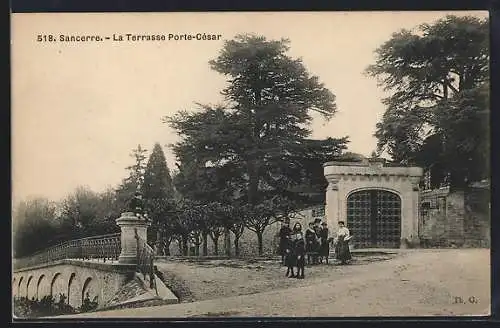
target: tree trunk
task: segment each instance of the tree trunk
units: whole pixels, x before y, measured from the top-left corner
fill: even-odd
[[[216,238],[212,238],[213,242],[214,246],[213,244],[214,250],[214,255],[218,255],[218,243],[219,237],[217,236]]]
[[[229,258],[231,255],[231,247],[230,232],[228,228],[225,228],[224,237],[224,243],[225,253]]]
[[[182,237],[182,241],[183,255],[186,256],[187,256],[189,252],[188,245],[188,236],[186,235]]]
[[[177,237],[176,239],[178,244],[179,251],[179,255],[181,255],[181,257],[184,253],[183,248],[182,239],[181,237]]]
[[[162,240],[164,240],[164,245],[163,243],[164,251],[164,256],[170,256],[170,246],[173,238],[171,237],[166,237]]]
[[[237,257],[241,256],[240,255],[239,242],[240,236],[236,236],[236,234],[234,238],[235,255]]]
[[[261,256],[263,255],[263,231],[258,231],[260,230],[256,231],[257,236],[258,240],[258,255]]]
[[[157,229],[156,234],[156,238],[155,245],[157,253],[156,255],[161,256],[165,255],[164,254],[163,250],[163,246],[162,233],[160,229]]]
[[[196,232],[196,233],[193,239],[194,247],[194,254],[195,256],[199,256],[201,254],[199,253],[201,242],[201,237],[200,232]]]
[[[208,247],[207,243],[208,239],[208,233],[204,232],[203,235],[202,251],[202,255],[204,256],[208,256]]]

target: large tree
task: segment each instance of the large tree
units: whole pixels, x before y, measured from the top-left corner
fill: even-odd
[[[146,211],[152,221],[152,225],[148,232],[150,236],[156,243],[158,255],[169,255],[168,251],[171,239],[171,228],[169,220],[169,214],[172,209],[173,205],[174,190],[172,180],[163,150],[160,144],[156,142],[144,170],[143,184],[141,189]],[[164,249],[168,254],[163,254]]]
[[[487,162],[489,145],[487,128],[489,111],[488,100],[489,76],[489,36],[487,20],[468,16],[462,17],[448,16],[432,24],[423,24],[412,30],[402,30],[396,33],[376,50],[376,62],[367,69],[368,74],[378,78],[379,82],[390,95],[383,101],[386,106],[386,110],[381,121],[377,124],[378,152],[387,151],[395,162],[419,164],[427,168],[434,167],[444,168],[446,172],[437,172],[441,176],[447,176],[452,186],[459,187],[471,180],[480,179],[488,176]]]
[[[189,174],[201,176],[213,175],[208,179],[213,182],[205,188],[217,189],[212,195],[241,203],[248,209],[246,225],[259,235],[276,217],[281,205],[292,203],[299,207],[308,202],[308,198],[300,192],[299,186],[310,183],[314,175],[316,181],[322,181],[321,165],[325,158],[337,155],[345,148],[347,138],[318,141],[306,139],[310,134],[311,112],[317,112],[327,119],[331,118],[336,110],[335,97],[315,76],[311,76],[300,59],[293,59],[288,56],[289,40],[267,40],[264,36],[240,35],[234,39],[226,42],[218,57],[210,62],[211,68],[227,77],[228,85],[222,92],[226,101],[224,105],[213,107],[200,104],[201,110],[194,112],[183,111],[166,119],[182,138],[173,148],[182,168]],[[292,202],[274,202],[270,200],[277,195]],[[261,211],[263,204],[274,207]]]
[[[145,199],[160,199],[168,197],[172,199],[174,192],[172,181],[169,168],[168,168],[164,152],[160,144],[156,143],[154,146],[145,168],[142,189],[142,194]]]

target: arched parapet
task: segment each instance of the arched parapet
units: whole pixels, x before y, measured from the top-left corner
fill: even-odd
[[[44,295],[52,295],[54,303],[59,303],[62,295],[64,303],[69,305],[76,309],[80,308],[88,292],[90,300],[96,300],[99,306],[103,306],[112,300],[124,285],[132,279],[135,275],[136,265],[123,264],[119,263],[101,263],[88,261],[70,260],[63,260],[58,262],[36,266],[27,268],[15,269],[13,275],[15,279],[12,280],[14,296],[35,298],[42,299]],[[30,280],[29,285],[26,280]]]

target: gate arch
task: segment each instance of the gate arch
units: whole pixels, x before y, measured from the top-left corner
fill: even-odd
[[[353,237],[353,244],[358,248],[384,247],[385,248],[399,248],[401,239],[401,215],[402,201],[400,196],[394,190],[378,188],[365,188],[355,190],[349,193],[347,197],[347,225]]]

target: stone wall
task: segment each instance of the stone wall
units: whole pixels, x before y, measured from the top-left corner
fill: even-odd
[[[464,191],[450,191],[447,187],[434,190],[430,190],[422,192],[421,197],[421,214],[419,228],[421,243],[423,247],[489,247],[490,243],[490,224],[489,201],[489,190],[482,188],[470,188]]]
[[[491,232],[490,227],[491,227],[490,204],[490,190],[483,188],[471,188],[470,192],[466,193],[464,201],[465,201],[464,232],[465,230],[465,246],[476,247],[490,247],[491,243]]]

